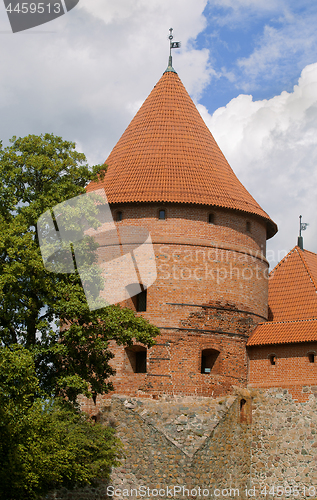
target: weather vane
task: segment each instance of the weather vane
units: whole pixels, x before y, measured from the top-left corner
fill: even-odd
[[[310,224],[306,223],[303,223],[302,220],[302,215],[299,216],[300,221],[299,234],[298,241],[298,245],[302,250],[303,248],[303,242],[302,231],[306,230],[308,225]]]
[[[171,67],[172,67],[172,49],[176,48],[180,48],[181,46],[181,42],[173,42],[173,28],[170,28],[169,31],[170,33],[168,39],[169,37],[170,43],[170,49],[169,62],[168,66]]]

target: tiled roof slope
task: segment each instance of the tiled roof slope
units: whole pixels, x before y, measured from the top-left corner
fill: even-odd
[[[176,72],[167,71],[163,75],[125,131],[105,162],[109,166],[105,178],[97,185],[105,188],[109,203],[140,202],[172,202],[211,205],[242,211],[262,217],[267,221],[267,237],[272,237],[277,231],[276,225],[257,203],[236,177],[199,113]],[[88,191],[96,189],[96,184],[92,183],[87,187]]]
[[[297,246],[289,252],[273,270],[270,274],[268,303],[269,305],[269,318],[273,321],[293,321],[313,318],[317,316],[317,255],[307,250],[302,250]]]
[[[270,274],[269,285],[269,317],[270,321],[259,324],[248,341],[248,346],[256,346],[274,344],[292,343],[317,341],[317,254],[300,248],[296,246],[279,263]]]
[[[248,346],[255,346],[275,344],[297,343],[317,341],[317,319],[311,319],[309,320],[277,322],[268,322],[259,324],[247,343]]]

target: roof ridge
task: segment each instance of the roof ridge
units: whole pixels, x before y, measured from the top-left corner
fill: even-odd
[[[296,246],[288,252],[276,265],[269,274],[269,277],[273,276],[273,275],[277,268],[281,266],[284,261],[295,251],[296,247]]]
[[[310,279],[314,286],[316,291],[317,291],[317,284],[314,279],[312,275],[309,267],[305,259],[303,253],[304,255],[304,250],[300,249],[300,247],[295,247],[303,263],[308,274]]]

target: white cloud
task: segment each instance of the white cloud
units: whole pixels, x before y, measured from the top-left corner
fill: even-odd
[[[317,80],[317,64],[311,64],[304,69],[298,82],[291,93],[283,92],[270,100],[254,101],[250,95],[240,95],[229,102],[227,106],[219,109],[210,117],[205,107],[199,106],[199,110],[236,174],[254,197],[279,226],[279,233],[269,243],[269,247],[277,257],[278,251],[289,251],[297,242],[299,215],[303,215],[303,220],[311,224],[304,234],[306,248],[317,253]]]
[[[24,135],[32,133],[52,132],[80,143],[90,162],[103,162],[129,122],[138,105],[147,97],[167,66],[169,51],[168,31],[171,26],[175,28],[175,40],[182,40],[182,49],[173,51],[173,63],[188,89],[197,97],[211,77],[207,50],[198,51],[192,42],[205,26],[206,20],[203,13],[207,0],[157,0],[145,1],[81,0],[76,8],[66,15],[39,28],[13,35],[9,33],[9,24],[4,8],[0,12],[0,32],[7,30],[9,34],[1,34],[0,55],[1,62],[0,83],[0,136],[6,143],[12,135]]]

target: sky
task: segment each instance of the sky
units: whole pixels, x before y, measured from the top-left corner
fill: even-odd
[[[77,143],[77,150],[84,152],[90,165],[103,163],[139,108],[167,67],[169,51],[169,28],[173,27],[174,41],[182,41],[182,48],[173,50],[173,65],[235,173],[256,200],[277,224],[280,232],[268,242],[267,256],[272,268],[297,242],[300,214],[309,225],[303,234],[305,249],[317,252],[317,30],[317,3],[313,0],[164,0],[81,0],[71,11],[49,23],[17,33],[12,33],[4,4],[0,1],[0,139],[6,147],[11,137],[31,134],[52,133]]]

